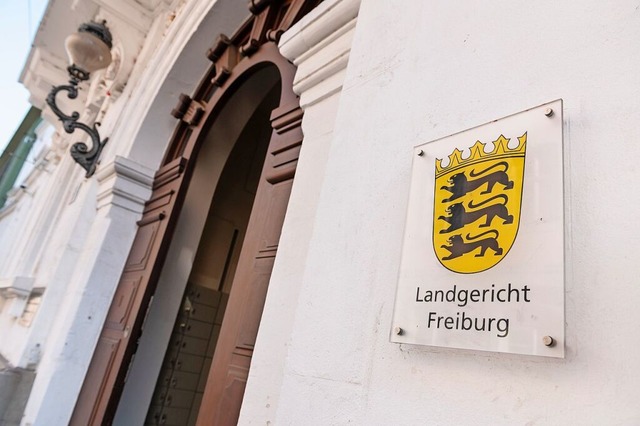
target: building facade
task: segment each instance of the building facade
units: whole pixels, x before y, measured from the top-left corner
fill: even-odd
[[[105,20],[113,36],[112,63],[83,86],[78,100],[60,100],[61,108],[79,111],[84,122],[101,122],[100,135],[109,137],[94,176],[88,178],[66,152],[81,136],[59,130],[48,143],[46,172],[35,168],[28,177],[39,191],[9,198],[1,218],[3,265],[0,275],[4,288],[29,283],[19,300],[2,292],[0,352],[12,368],[33,368],[36,377],[25,396],[23,425],[120,424],[633,424],[640,422],[637,365],[639,333],[635,324],[637,230],[633,181],[637,175],[634,119],[640,111],[636,46],[639,33],[637,4],[630,1],[567,3],[380,2],[372,0],[279,1],[191,0],[51,0],[21,78],[46,121],[56,126],[57,118],[43,105],[51,86],[66,82],[64,38],[84,22]],[[389,342],[408,204],[414,147],[562,97],[563,101],[565,320],[564,359],[393,343]],[[20,217],[22,232],[3,224]],[[17,327],[25,312],[32,318],[28,326]],[[28,301],[38,295],[38,306],[27,312]],[[532,257],[546,248],[528,247]]]

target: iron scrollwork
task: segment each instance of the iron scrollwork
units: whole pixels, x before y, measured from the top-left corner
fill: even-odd
[[[56,104],[56,95],[62,91],[66,91],[68,99],[75,99],[78,95],[78,83],[82,80],[87,80],[86,76],[75,76],[70,68],[69,72],[72,76],[69,84],[53,87],[47,98],[47,103],[62,123],[66,133],[71,134],[77,129],[82,130],[90,136],[92,141],[92,145],[90,149],[85,142],[77,142],[72,145],[70,152],[73,159],[82,167],[86,170],[86,178],[90,177],[94,174],[99,157],[104,146],[108,142],[108,137],[101,141],[98,130],[99,122],[94,123],[92,127],[78,121],[80,117],[79,113],[75,111],[68,115],[61,111]]]
[[[90,78],[90,72],[107,66],[111,60],[110,51],[113,45],[111,34],[104,20],[100,22],[91,22],[82,24],[79,28],[77,33],[68,37],[66,42],[71,65],[66,68],[70,77],[69,84],[56,86],[51,89],[46,101],[52,110],[62,123],[66,133],[71,134],[78,128],[88,134],[93,142],[90,149],[85,142],[74,143],[70,150],[71,156],[79,165],[85,169],[87,178],[93,175],[102,150],[107,142],[108,137],[101,141],[98,129],[100,123],[96,122],[91,127],[79,121],[80,115],[76,110],[67,116],[56,104],[56,97],[59,92],[66,91],[68,98],[72,100],[78,98],[78,84]],[[75,54],[79,54],[82,59],[78,66],[75,62]],[[93,57],[93,61],[85,62],[87,54]]]

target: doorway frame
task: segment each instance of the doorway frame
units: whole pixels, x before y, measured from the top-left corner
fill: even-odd
[[[194,167],[202,137],[234,90],[229,90],[242,83],[252,69],[261,65],[275,65],[281,73],[282,91],[279,106],[272,115],[273,134],[283,141],[281,147],[269,153],[267,162],[274,171],[266,178],[271,183],[294,177],[297,160],[291,160],[291,150],[299,152],[302,141],[301,123],[302,115],[297,96],[292,91],[295,67],[279,53],[277,46],[278,39],[287,29],[318,4],[318,0],[266,1],[253,0],[250,4],[252,16],[243,23],[232,37],[221,35],[206,55],[213,63],[192,96],[182,94],[172,114],[180,120],[161,166],[155,176],[152,197],[147,203],[126,265],[107,316],[72,416],[71,424],[111,424],[121,395],[129,365],[135,352],[147,309],[156,286]]]

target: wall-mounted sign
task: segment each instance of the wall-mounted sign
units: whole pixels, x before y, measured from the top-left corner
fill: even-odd
[[[402,257],[391,335],[392,342],[559,357],[564,357],[564,216],[562,99],[416,147]]]

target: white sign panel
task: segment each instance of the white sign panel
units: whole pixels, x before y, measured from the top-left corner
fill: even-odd
[[[391,335],[392,342],[558,357],[564,357],[564,256],[562,99],[416,147],[402,257]]]

